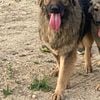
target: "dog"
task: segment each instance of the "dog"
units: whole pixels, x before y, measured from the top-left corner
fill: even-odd
[[[82,45],[84,49],[85,47],[84,59],[85,57],[85,68],[87,73],[90,72],[94,71],[93,70],[91,63],[91,50],[93,42],[95,41],[97,45],[99,53],[100,53],[100,0],[90,0],[92,1],[88,0],[84,0],[85,1],[87,1],[88,7],[88,8],[85,7],[86,10],[85,11],[86,14],[85,15],[86,18],[89,17],[89,21],[88,19],[87,24],[88,22],[90,27],[87,29],[90,29],[86,32],[84,32],[85,35],[84,36],[81,43],[80,44],[82,48]],[[98,85],[97,85],[96,89],[99,90],[100,90],[100,84]],[[87,5],[82,5],[85,6]],[[83,1],[81,0],[79,0],[81,1]],[[83,12],[84,14],[84,11]]]
[[[62,97],[64,91],[69,84],[70,77],[74,67],[74,64],[76,60],[76,53],[79,40],[81,33],[82,28],[84,20],[82,13],[82,11],[78,2],[78,0],[38,0],[40,8],[40,13],[39,30],[40,38],[44,43],[50,50],[55,57],[57,62],[57,68],[59,71],[56,88],[54,93],[52,97],[52,100],[62,100],[63,95]]]
[[[92,36],[97,45],[99,53],[100,55],[100,0],[91,0],[90,4],[91,3],[90,9],[89,7],[89,11],[92,15],[92,26],[91,30]],[[100,90],[100,82],[96,87],[97,90]]]
[[[100,10],[99,5],[100,7],[99,0],[90,0],[92,1],[88,0],[78,0],[82,3],[80,5],[82,6],[82,10],[85,16],[85,20],[84,35],[82,41],[81,43],[80,41],[80,45],[82,48],[82,45],[84,49],[85,47],[84,59],[85,57],[85,68],[87,73],[92,72],[93,70],[91,62],[91,50],[93,42],[95,41],[97,45],[99,51],[100,53]]]

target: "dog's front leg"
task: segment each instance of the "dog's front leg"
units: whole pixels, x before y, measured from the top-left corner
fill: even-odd
[[[57,82],[57,87],[56,85],[55,93],[53,95],[52,100],[62,100],[62,95],[65,89],[66,89],[66,85],[68,85],[70,76],[73,69],[73,65],[76,59],[76,53],[72,52],[71,53],[66,56],[67,55],[61,56],[60,57],[60,63],[59,74]]]

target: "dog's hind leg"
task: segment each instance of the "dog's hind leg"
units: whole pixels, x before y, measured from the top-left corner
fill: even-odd
[[[93,68],[92,70],[91,59],[91,50],[93,42],[93,40],[92,35],[88,33],[89,34],[85,35],[85,37],[83,39],[83,44],[85,48],[85,52],[84,56],[85,62],[85,68],[87,73],[92,72]]]
[[[55,91],[55,93],[53,95],[52,100],[62,100],[62,95],[65,89],[66,89],[66,85],[68,85],[70,76],[71,76],[72,71],[74,66],[74,62],[76,61],[76,51],[72,51],[74,52],[71,52],[66,55],[60,56],[60,64],[59,73],[58,77],[57,84]]]

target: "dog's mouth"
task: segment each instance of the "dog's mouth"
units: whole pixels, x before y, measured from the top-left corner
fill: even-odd
[[[59,31],[61,24],[61,14],[59,13],[50,13],[50,17],[49,24],[50,28],[57,32],[58,31]]]
[[[51,4],[47,6],[47,11],[49,15],[49,27],[53,30],[57,32],[59,31],[61,26],[62,20],[62,18],[64,15],[65,6],[62,4],[58,4],[60,3],[56,4]]]

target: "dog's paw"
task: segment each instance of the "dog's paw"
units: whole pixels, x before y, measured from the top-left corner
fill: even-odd
[[[96,90],[99,91],[100,91],[100,85],[99,83],[96,87]]]
[[[52,96],[52,100],[63,100],[62,97],[64,97],[60,94],[54,93]]]
[[[87,75],[88,73],[92,73],[93,71],[92,66],[85,66]]]

